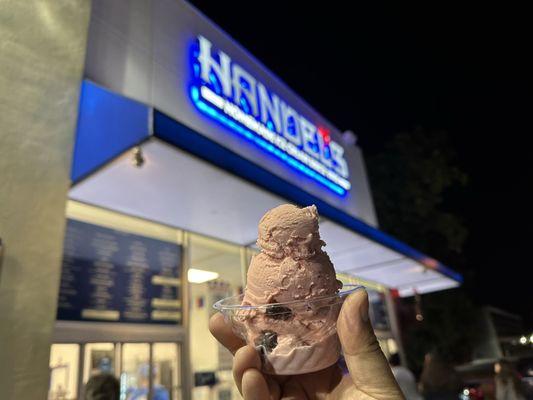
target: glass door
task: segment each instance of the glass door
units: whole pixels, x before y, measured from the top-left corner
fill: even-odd
[[[153,399],[158,400],[168,399],[173,400],[181,400],[181,378],[179,346],[175,343],[152,343],[152,359]]]
[[[248,260],[243,247],[198,235],[191,235],[190,246],[191,263],[188,271],[189,291],[189,314],[190,360],[193,377],[193,385],[191,396],[192,400],[229,400],[241,398],[232,378],[232,356],[230,352],[216,341],[209,331],[209,319],[214,314],[213,303],[225,297],[242,293],[244,289],[245,265]]]
[[[122,367],[120,375],[120,385],[121,389],[120,398],[128,400],[140,400],[149,399],[150,381],[150,343],[123,343],[121,347],[122,348],[121,363]]]
[[[115,360],[116,360],[115,347],[115,343],[86,343],[84,346],[83,385],[85,385],[92,376],[102,374],[109,374],[116,375]]]
[[[180,357],[178,343],[121,343],[122,354],[121,389],[121,399],[130,400],[181,400]]]
[[[50,371],[50,382],[48,400],[75,400],[84,398],[84,389],[90,378],[98,375],[107,374],[113,375],[120,380],[120,400],[182,400],[181,361],[181,349],[180,344],[175,342],[139,343],[122,342],[118,343],[107,343],[84,343],[52,344],[49,367]]]
[[[50,382],[49,387],[48,400],[74,400],[78,398],[78,384],[80,344],[52,344],[49,367],[50,369]]]

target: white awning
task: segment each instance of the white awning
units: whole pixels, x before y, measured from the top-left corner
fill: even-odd
[[[69,195],[71,199],[154,221],[242,245],[253,245],[257,236],[257,223],[267,210],[288,201],[157,139],[151,139],[142,146],[145,163],[139,168],[133,164],[132,152],[127,152],[77,184],[72,188]],[[460,286],[458,282],[427,263],[411,258],[375,240],[324,218],[321,222],[321,235],[327,244],[326,248],[338,272],[373,281],[398,290],[401,296],[409,296],[415,293],[425,293]]]

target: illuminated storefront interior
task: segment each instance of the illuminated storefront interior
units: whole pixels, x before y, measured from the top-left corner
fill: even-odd
[[[231,370],[232,356],[209,334],[208,321],[213,312],[212,304],[220,298],[241,293],[245,285],[246,271],[251,257],[258,251],[252,246],[241,246],[174,228],[162,224],[70,200],[67,209],[67,219],[73,220],[172,243],[180,244],[184,250],[183,271],[188,271],[186,283],[188,304],[187,315],[184,323],[188,328],[177,326],[153,326],[112,322],[94,322],[57,321],[50,359],[50,380],[49,399],[74,399],[81,398],[84,386],[92,375],[104,372],[114,374],[121,381],[121,393],[125,398],[136,390],[147,388],[167,392],[171,399],[179,399],[183,397],[184,380],[191,379],[192,398],[208,399],[212,396],[238,397],[232,378]],[[386,286],[362,280],[345,274],[338,274],[343,283],[363,283],[368,289],[371,302],[371,315],[381,346],[385,352],[397,351],[397,344],[392,334],[385,300]],[[189,355],[189,362],[185,359],[187,350]]]

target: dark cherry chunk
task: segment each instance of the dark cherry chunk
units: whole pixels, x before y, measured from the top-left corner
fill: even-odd
[[[261,336],[259,338],[259,346],[261,346],[262,350],[268,352],[266,353],[270,353],[277,345],[277,333],[272,331],[266,330],[261,332]]]
[[[266,308],[266,315],[270,318],[278,320],[286,320],[290,319],[293,315],[291,309],[278,305],[273,305]]]

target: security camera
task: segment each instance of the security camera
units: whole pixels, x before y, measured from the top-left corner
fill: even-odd
[[[132,162],[134,166],[138,167],[142,167],[145,161],[141,146],[137,146],[133,148],[132,158]]]
[[[349,145],[355,145],[357,142],[357,136],[354,132],[350,130],[347,130],[342,133],[342,140],[344,144]]]

